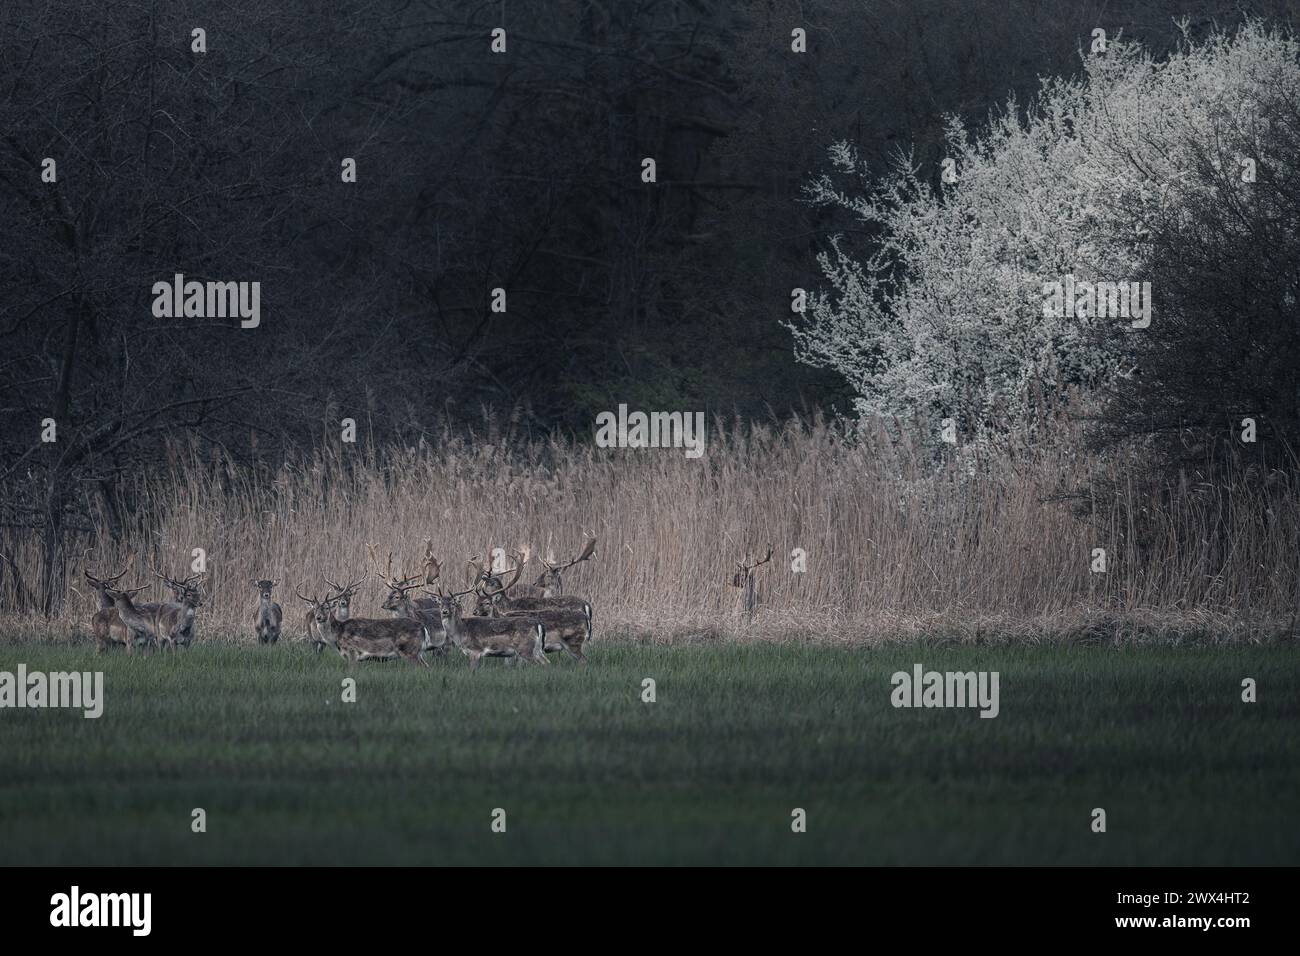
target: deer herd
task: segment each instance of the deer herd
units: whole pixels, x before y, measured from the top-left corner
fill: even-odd
[[[385,618],[354,617],[352,603],[366,576],[342,586],[324,578],[325,592],[310,597],[295,591],[307,608],[302,620],[305,639],[318,655],[328,645],[353,666],[359,661],[398,659],[427,667],[426,654],[442,657],[455,647],[468,656],[471,670],[477,670],[485,656],[546,665],[548,653],[565,652],[582,664],[588,660],[583,649],[592,635],[592,606],[587,599],[563,593],[562,573],[595,555],[596,537],[590,534],[577,558],[561,565],[542,560],[543,571],[532,586],[518,584],[530,556],[527,548],[511,554],[513,566],[500,571],[473,558],[468,563],[472,573],[468,589],[444,591],[431,539],[427,541],[421,573],[411,576],[392,574],[392,553],[382,570],[374,544],[368,547],[373,573],[388,590],[381,608],[392,616]],[[145,587],[123,588],[118,585],[127,570],[102,578],[85,569],[85,578],[99,596],[100,608],[92,617],[92,633],[100,654],[119,644],[132,654],[137,647],[175,651],[178,646],[187,647],[194,641],[196,612],[203,604],[198,574],[178,581],[153,569],[173,593],[174,601],[137,604],[132,597]],[[284,611],[273,597],[274,580],[260,579],[251,582],[259,598],[253,621],[257,644],[276,644],[282,632]],[[471,614],[463,611],[461,599],[472,595]]]

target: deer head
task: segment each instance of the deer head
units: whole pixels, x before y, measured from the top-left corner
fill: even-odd
[[[295,593],[308,607],[318,625],[327,625],[334,605],[334,600],[327,593],[324,599],[316,596],[308,598],[295,588]]]
[[[492,601],[503,594],[519,580],[524,564],[524,557],[518,553],[513,553],[515,567],[506,573],[510,575],[508,581],[494,576],[486,576],[481,572],[476,576],[470,590],[475,591],[482,597]]]
[[[738,569],[732,580],[732,586],[743,587],[751,581],[753,573],[756,568],[765,564],[771,560],[773,553],[773,548],[769,544],[765,557],[752,563],[740,562],[735,563]]]
[[[107,591],[112,587],[124,576],[129,568],[129,564],[121,572],[110,577],[100,578],[94,575],[89,568],[83,568],[83,573],[87,581],[100,595],[105,607],[111,607],[113,602]]]
[[[563,590],[561,573],[577,564],[588,560],[594,555],[597,538],[594,532],[584,532],[584,536],[588,539],[578,556],[565,564],[553,564],[543,559],[542,563],[545,569],[536,582],[536,586],[552,590],[557,594],[561,594]]]
[[[145,590],[147,586],[141,586],[134,588],[128,589],[108,588],[107,586],[103,592],[119,606],[124,606],[129,609],[135,609],[130,597],[137,593]]]
[[[198,584],[202,576],[197,574],[181,579],[174,579],[153,568],[154,574],[166,584],[173,592],[176,602],[197,607],[202,605]]]
[[[339,620],[346,620],[350,615],[350,600],[356,593],[358,589],[365,579],[364,575],[343,588],[326,578],[324,580],[328,587],[338,593],[332,597],[327,594],[327,603],[337,608],[337,616]]]
[[[432,539],[426,539],[426,549],[423,565],[423,581],[420,575],[410,575],[394,576],[392,572],[393,553],[388,554],[387,563],[384,569],[380,569],[377,553],[373,543],[367,545],[371,560],[373,572],[389,590],[382,606],[385,610],[396,611],[400,610],[407,600],[406,596],[409,591],[421,586],[433,584],[440,577],[440,566],[433,554]]]

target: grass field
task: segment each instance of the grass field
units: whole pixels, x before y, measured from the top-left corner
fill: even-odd
[[[891,646],[873,650],[787,645],[648,646],[612,640],[594,645],[591,667],[509,668],[491,661],[475,676],[458,656],[423,672],[394,663],[357,668],[357,703],[341,703],[344,662],[285,644],[272,648],[201,645],[172,659],[93,655],[83,648],[12,644],[0,647],[0,670],[105,670],[105,713],[96,721],[73,711],[0,710],[0,864],[465,864],[469,863],[732,864],[1300,864],[1300,657],[1289,647],[1065,648],[1058,646]],[[890,674],[918,663],[935,670],[999,670],[1001,716],[981,720],[974,710],[897,710],[890,705]],[[1240,701],[1242,677],[1258,680],[1259,703]],[[1090,832],[1092,808],[1107,810],[1107,833]],[[194,807],[207,810],[207,833],[190,832]],[[791,810],[807,810],[807,833],[791,832]],[[507,810],[505,834],[489,828],[494,807]],[[640,700],[645,677],[657,680],[657,702]]]

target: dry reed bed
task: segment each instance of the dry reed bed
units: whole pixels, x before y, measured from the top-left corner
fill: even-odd
[[[592,598],[602,632],[655,641],[791,639],[871,643],[889,638],[1118,640],[1195,635],[1253,639],[1286,633],[1295,603],[1298,496],[1291,479],[1243,479],[1152,496],[1123,478],[1133,462],[1085,455],[1073,439],[1016,448],[994,456],[952,455],[936,464],[932,451],[916,441],[890,439],[883,430],[849,438],[830,425],[816,423],[713,431],[704,459],[689,459],[679,450],[600,449],[571,443],[459,439],[446,434],[436,447],[396,450],[344,445],[272,474],[173,449],[169,474],[135,486],[139,525],[114,542],[106,535],[69,544],[71,595],[59,621],[9,618],[3,634],[67,639],[70,624],[83,625],[96,605],[81,583],[81,549],[96,545],[87,562],[101,571],[118,570],[129,548],[175,573],[189,565],[191,548],[205,548],[209,564],[202,636],[252,641],[253,577],[274,577],[286,611],[297,612],[293,588],[322,592],[321,578],[363,574],[368,541],[414,572],[426,537],[433,538],[446,585],[467,586],[466,559],[493,545],[572,557],[589,528],[601,538],[597,558],[566,575],[566,589]],[[761,609],[752,623],[739,614],[737,589],[729,587],[734,562],[771,542],[777,557],[759,573]],[[2,542],[31,585],[41,573],[37,541],[11,533]],[[1081,518],[1063,493],[1116,487],[1114,506]],[[358,606],[379,615],[380,586],[371,579]],[[1109,571],[1095,575],[1088,569],[1093,547],[1107,548]],[[789,555],[797,547],[807,553],[807,572],[793,573]],[[12,577],[5,577],[0,597],[13,607]],[[143,584],[147,575],[143,557],[129,578]]]

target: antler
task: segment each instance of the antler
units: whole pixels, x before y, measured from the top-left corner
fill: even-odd
[[[133,594],[146,590],[147,585],[128,589],[110,588],[106,589],[112,594],[120,594],[128,597]]]
[[[202,574],[193,574],[181,580],[174,579],[160,572],[156,567],[151,564],[150,566],[156,576],[163,580],[166,584],[174,589],[183,590],[193,587],[201,578]]]
[[[512,553],[515,560],[515,566],[511,578],[507,581],[503,582],[498,588],[489,592],[486,589],[482,592],[483,596],[493,596],[504,593],[517,582],[522,572],[524,565],[524,561],[523,556],[517,553]],[[477,590],[478,582],[476,578],[475,585],[472,589]]]
[[[471,558],[466,562],[474,571],[474,578],[476,585],[489,579],[493,574],[490,568],[490,564],[486,566],[478,561],[476,558]]]
[[[440,575],[440,565],[434,557],[433,543],[431,538],[427,538],[425,543],[426,547],[425,552],[424,566],[425,570],[425,584],[432,584]]]
[[[339,592],[338,597],[349,596],[355,593],[358,588],[366,580],[364,575],[351,583],[345,587],[341,587],[327,578],[322,578],[331,589]]]
[[[458,598],[468,593],[477,591],[479,583],[478,577],[474,577],[470,587],[461,591],[454,591],[444,595],[440,584],[436,592],[439,597],[443,597]],[[472,560],[470,563],[473,564]]]
[[[183,588],[184,584],[169,577],[161,572],[154,566],[150,565],[151,569],[157,577],[161,579],[170,587],[177,589]]]
[[[766,556],[762,559],[752,564],[746,564],[742,562],[737,562],[737,567],[743,571],[748,572],[762,565],[767,563],[772,559],[773,553],[773,549],[770,544],[767,548]]]
[[[393,578],[391,573],[393,556],[391,551],[388,553],[386,569],[381,572],[379,568],[379,563],[375,544],[372,542],[367,545],[367,549],[372,562],[374,574],[378,577],[386,584],[391,586],[396,579]]]
[[[563,565],[554,565],[543,559],[543,563],[548,570],[554,571],[558,570],[562,571],[579,563],[588,560],[594,555],[597,538],[594,532],[584,532],[584,536],[589,538],[580,554],[574,559]]]
[[[483,566],[472,558],[469,558],[466,563],[474,569],[474,584],[478,584],[481,580],[486,580],[487,574]]]
[[[93,575],[88,568],[83,568],[83,573],[87,580],[96,585],[113,585],[125,575],[129,569],[129,563],[124,569],[116,575],[104,578],[100,578]]]

